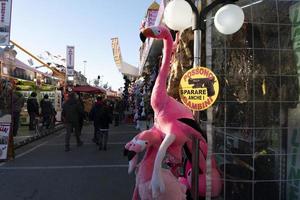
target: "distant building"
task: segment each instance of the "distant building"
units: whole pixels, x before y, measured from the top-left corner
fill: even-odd
[[[88,85],[87,80],[87,78],[80,72],[82,71],[76,72],[78,71],[74,71],[74,85]]]

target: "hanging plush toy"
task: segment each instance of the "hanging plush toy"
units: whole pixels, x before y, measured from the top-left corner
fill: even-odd
[[[164,48],[162,62],[161,66],[152,91],[151,100],[151,105],[154,111],[155,116],[155,127],[159,129],[163,134],[163,140],[156,157],[151,182],[152,194],[154,198],[158,197],[160,193],[165,193],[165,184],[160,177],[161,173],[161,164],[168,148],[179,162],[181,161],[182,151],[183,145],[190,139],[192,135],[201,140],[205,140],[198,131],[187,124],[185,122],[193,123],[193,115],[191,111],[183,105],[167,94],[166,84],[169,73],[173,42],[170,32],[165,26],[156,26],[143,29],[140,36],[142,40],[148,37],[150,37],[163,40]],[[184,118],[184,122],[179,120]]]
[[[151,183],[152,197],[157,198],[160,194],[165,192],[166,185],[162,178],[162,170],[161,165],[167,151],[173,156],[173,162],[181,162],[183,144],[191,142],[191,137],[192,135],[201,141],[206,144],[206,139],[202,134],[196,122],[194,121],[192,112],[186,107],[167,94],[166,84],[170,69],[170,64],[173,44],[172,37],[169,30],[163,26],[157,26],[155,27],[150,27],[142,30],[141,35],[141,39],[144,40],[149,37],[163,40],[164,47],[162,63],[151,94],[151,105],[154,111],[155,122],[154,126],[162,135],[163,140],[156,155],[152,174]],[[205,158],[200,159],[199,166],[206,173]]]
[[[128,154],[129,162],[129,168],[128,172],[130,173],[137,167],[138,157],[138,153],[142,152],[146,150],[144,157],[138,166],[136,174],[136,181],[133,198],[131,199],[136,200],[140,199],[143,200],[152,200],[152,193],[150,189],[151,179],[153,171],[154,163],[156,156],[162,140],[160,131],[154,127],[151,130],[144,131],[139,134],[125,146],[126,154]],[[160,175],[165,184],[165,192],[160,194],[155,200],[186,200],[186,186],[180,183],[176,177],[172,174],[170,170],[166,169],[162,169]]]
[[[198,192],[199,196],[204,197],[206,196],[206,170],[207,148],[207,144],[200,140],[199,145],[199,163],[198,188]],[[212,155],[211,160],[211,170],[210,174],[211,184],[211,197],[215,197],[219,196],[222,190],[222,185],[220,173],[218,169],[216,161],[214,157]],[[189,150],[192,149],[192,141],[188,141],[184,147],[185,155],[187,155],[187,159],[185,163],[184,170],[185,168],[185,175],[184,177],[186,182],[183,183],[188,183],[187,187],[191,192],[192,188],[192,152]]]
[[[206,160],[207,149],[205,136],[202,135],[199,127],[193,118],[192,112],[182,104],[178,102],[173,98],[167,95],[166,84],[167,79],[170,69],[170,62],[173,44],[171,35],[168,29],[162,26],[146,28],[142,32],[141,36],[144,40],[146,36],[164,40],[164,53],[161,67],[153,88],[151,96],[151,105],[154,111],[155,124],[149,131],[143,132],[133,141],[126,145],[126,149],[132,152],[138,152],[145,149],[148,143],[155,146],[155,148],[149,148],[143,160],[137,173],[136,187],[134,197],[136,200],[139,195],[141,199],[173,199],[168,197],[174,190],[181,191],[175,188],[182,185],[177,183],[167,181],[178,180],[173,176],[168,176],[165,169],[162,169],[162,163],[167,153],[170,161],[175,165],[182,163],[182,148],[186,144],[188,150],[192,153],[191,144],[191,137],[192,135],[199,139],[201,145],[199,146],[202,150],[199,156],[199,168],[202,173],[199,177],[201,183],[204,183],[203,187],[199,188],[200,192],[204,193],[205,187]],[[214,175],[212,185],[214,196],[220,193],[221,184],[219,172],[215,169],[213,175]],[[137,163],[137,157],[133,155],[132,163]],[[186,177],[189,184],[190,179]],[[180,198],[185,196],[178,195]],[[162,198],[165,194],[166,196]]]
[[[125,145],[125,153],[128,157],[129,163],[129,167],[128,172],[131,173],[136,167],[136,183],[133,198],[133,200],[142,199],[148,200],[157,199],[168,200],[185,199],[185,193],[186,189],[191,191],[192,163],[190,148],[192,144],[190,140],[184,147],[185,153],[187,156],[187,160],[184,167],[185,173],[183,177],[179,177],[178,172],[183,163],[178,164],[174,161],[170,152],[167,152],[167,156],[164,165],[169,165],[169,169],[162,169],[160,177],[166,186],[164,192],[160,193],[157,198],[153,198],[150,187],[154,164],[155,158],[162,141],[163,141],[162,134],[157,128],[153,127],[150,130],[144,131],[135,136],[130,142]],[[200,142],[199,145],[200,152],[199,153],[199,159],[201,163],[200,172],[198,177],[199,179],[199,186],[198,190],[199,196],[205,197],[206,193],[206,170],[205,161],[207,154],[207,147],[206,143]],[[220,180],[220,175],[217,169],[215,160],[212,157],[211,180],[212,181],[211,188],[211,196],[215,197],[220,194],[222,187]],[[146,151],[144,157],[138,165],[138,153]]]

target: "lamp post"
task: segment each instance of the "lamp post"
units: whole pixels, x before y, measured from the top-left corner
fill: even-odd
[[[83,61],[84,65],[83,68],[84,66],[84,76],[86,76],[86,65],[87,61],[85,60]]]
[[[210,4],[199,11],[192,0],[172,0],[166,7],[164,13],[164,21],[168,27],[174,30],[181,31],[187,28],[192,26],[192,30],[194,31],[194,56],[193,67],[197,67],[201,65],[201,32],[205,30],[206,26],[206,22],[205,20],[206,16],[212,9],[221,4],[226,4],[218,10],[214,18],[214,23],[217,30],[221,33],[226,35],[234,33],[240,29],[243,24],[244,20],[244,14],[241,8],[233,4],[236,0],[215,0]],[[192,196],[194,200],[198,199],[198,178],[199,170],[198,166],[199,162],[199,142],[194,136],[193,142],[192,185]],[[207,135],[211,134],[212,126],[212,120],[211,109],[208,114],[207,123]],[[198,111],[194,114],[198,117]]]

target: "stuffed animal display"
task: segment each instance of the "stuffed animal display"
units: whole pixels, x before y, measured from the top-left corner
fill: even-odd
[[[199,192],[200,196],[205,196],[206,188],[206,168],[207,146],[206,137],[202,132],[197,123],[193,117],[193,113],[185,106],[167,94],[167,88],[166,84],[170,71],[170,65],[173,43],[172,37],[169,29],[163,26],[156,26],[143,29],[140,36],[144,40],[149,37],[163,40],[164,47],[163,54],[162,63],[151,94],[151,106],[154,111],[154,124],[152,128],[142,132],[133,138],[125,147],[125,151],[129,158],[129,173],[137,166],[137,154],[146,150],[145,156],[140,163],[137,169],[136,178],[136,185],[133,197],[134,200],[141,199],[149,200],[153,199],[176,200],[181,200],[186,199],[185,191],[191,187],[191,173],[187,171],[186,177],[179,179],[177,171],[179,167],[183,165],[182,159],[183,151],[188,151],[190,155],[192,151],[192,136],[199,140],[199,184]],[[212,196],[214,197],[220,194],[222,187],[221,178],[214,158],[212,158]],[[163,167],[166,163],[171,166],[168,170]],[[189,166],[191,166],[191,160],[189,160]],[[191,167],[185,168],[191,171]]]

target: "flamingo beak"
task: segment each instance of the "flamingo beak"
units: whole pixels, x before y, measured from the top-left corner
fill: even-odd
[[[128,170],[128,174],[132,173],[132,171],[136,168],[138,161],[138,154],[136,154],[129,162]]]
[[[123,156],[127,156],[129,151],[127,150],[129,149],[124,148],[123,152]]]
[[[134,157],[136,154],[136,152],[132,151],[128,151],[127,155],[128,159],[128,161],[131,161]]]
[[[152,34],[153,36],[153,32],[151,28],[144,28],[146,29],[142,29],[142,31],[140,33],[140,38],[143,43],[146,41],[147,37],[151,36]]]
[[[144,32],[140,32],[140,38],[143,43],[146,41],[146,38],[144,34],[142,33]]]

